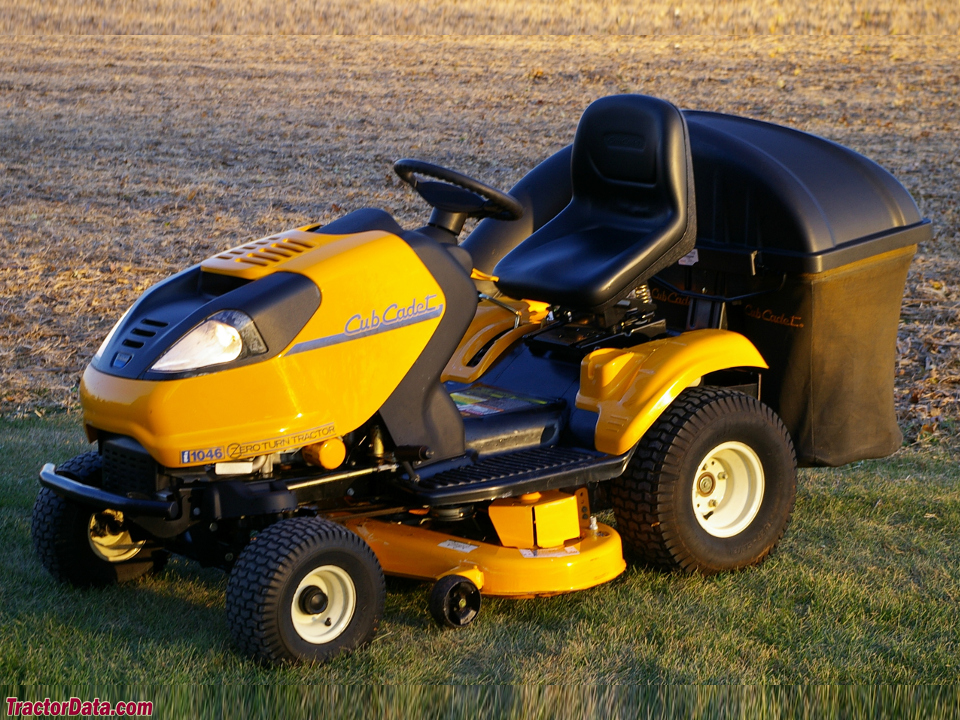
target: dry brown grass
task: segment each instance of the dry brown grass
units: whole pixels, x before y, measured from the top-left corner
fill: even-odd
[[[902,423],[913,440],[951,435],[960,393],[960,130],[956,89],[960,84],[960,43],[954,38],[754,38],[750,39],[526,38],[289,38],[25,38],[0,40],[0,411],[7,417],[75,406],[79,373],[108,328],[145,287],[174,271],[239,241],[317,220],[325,222],[360,206],[384,206],[409,227],[423,220],[425,210],[393,177],[389,165],[400,156],[417,156],[456,167],[506,188],[538,161],[571,140],[581,110],[599,95],[630,91],[662,96],[684,107],[731,112],[799,127],[841,142],[879,161],[904,182],[935,226],[935,240],[921,250],[910,276],[900,337],[897,398]]]
[[[152,0],[148,2],[97,0],[0,0],[0,32],[10,34],[433,34],[717,34],[750,35],[760,33],[817,34],[956,34],[960,29],[960,5],[954,0],[619,0],[389,0],[313,0],[281,3],[274,0]]]

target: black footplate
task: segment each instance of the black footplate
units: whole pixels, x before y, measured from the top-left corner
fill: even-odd
[[[552,446],[524,450],[492,456],[477,463],[454,469],[442,470],[431,475],[429,467],[422,469],[419,481],[410,488],[417,496],[434,505],[442,505],[475,502],[519,495],[525,493],[577,486],[592,482],[614,478],[622,474],[633,451],[621,456],[612,456],[584,449]]]

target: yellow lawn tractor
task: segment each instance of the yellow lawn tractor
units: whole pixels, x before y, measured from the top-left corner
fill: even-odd
[[[462,629],[478,617],[482,596],[539,597],[597,586],[624,572],[625,556],[658,567],[713,574],[762,562],[783,536],[794,506],[797,463],[831,465],[892,453],[901,440],[893,415],[893,347],[905,273],[916,244],[931,234],[908,193],[884,170],[850,150],[792,129],[714,113],[682,112],[664,100],[627,94],[603,98],[586,108],[573,143],[534,168],[509,194],[432,163],[401,159],[394,169],[433,209],[427,226],[407,231],[383,210],[359,209],[325,226],[310,225],[226,250],[152,287],[116,323],[82,376],[81,395],[85,433],[98,449],[42,470],[31,530],[39,559],[55,578],[78,585],[105,585],[159,569],[171,551],[230,572],[226,602],[229,626],[239,648],[261,661],[324,660],[371,640],[384,611],[384,574],[431,580],[429,610],[441,626]],[[613,508],[617,529],[596,520],[598,508]],[[483,219],[462,244],[457,242],[467,218]]]

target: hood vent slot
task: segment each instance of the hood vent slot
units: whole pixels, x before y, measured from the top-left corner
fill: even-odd
[[[250,264],[264,267],[296,256],[316,246],[317,243],[278,236],[272,236],[238,247],[216,256],[217,259]]]
[[[238,246],[207,259],[200,265],[205,271],[240,277],[252,280],[270,273],[283,264],[329,242],[330,238],[299,230],[293,230],[260,239]]]

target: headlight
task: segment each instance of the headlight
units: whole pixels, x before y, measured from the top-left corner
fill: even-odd
[[[93,357],[93,361],[99,360],[102,356],[106,348],[115,334],[117,330],[130,312],[132,308],[127,310],[115,324],[109,332],[97,351]]]
[[[152,371],[167,373],[178,373],[231,362],[239,358],[266,352],[266,347],[251,318],[241,311],[227,310],[216,313],[192,329],[178,341],[151,367]]]

